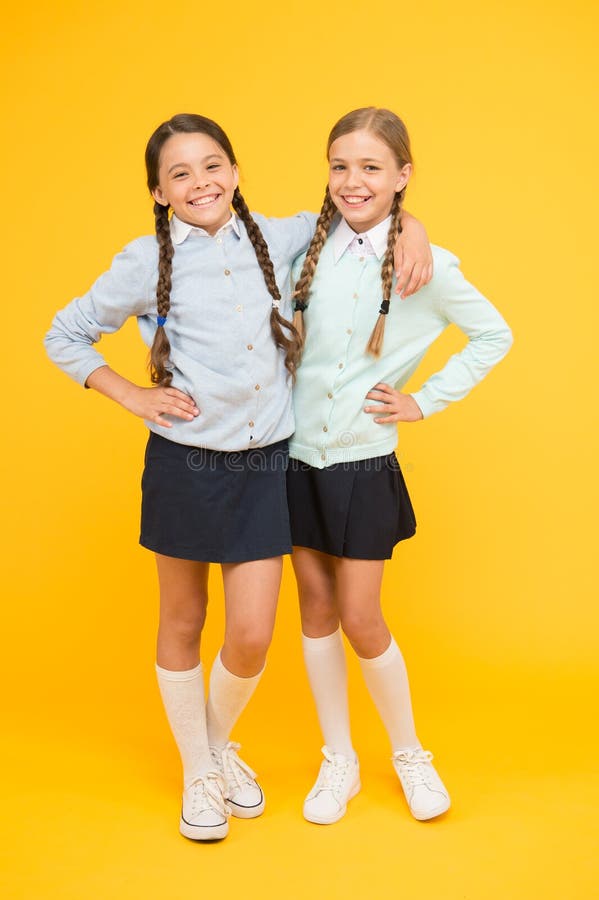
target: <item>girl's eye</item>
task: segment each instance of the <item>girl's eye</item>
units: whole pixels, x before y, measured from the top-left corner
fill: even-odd
[[[368,171],[379,171],[379,167],[372,165],[368,165],[364,168]]]
[[[211,170],[220,168],[220,165],[215,163],[208,166],[208,170]]]
[[[183,177],[188,173],[181,171],[183,172],[179,172],[174,175],[174,178],[178,178]]]
[[[345,167],[341,164],[337,164],[332,166],[332,171],[342,171]]]

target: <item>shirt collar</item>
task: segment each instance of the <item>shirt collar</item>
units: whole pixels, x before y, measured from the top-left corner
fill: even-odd
[[[192,225],[181,220],[173,213],[170,222],[170,228],[171,238],[174,244],[178,245],[184,242],[192,231],[206,237],[211,237],[206,230]],[[238,237],[242,237],[236,215],[232,214],[230,219],[215,233],[214,237],[231,228]]]
[[[368,240],[374,251],[380,261],[386,252],[388,234],[391,216],[388,217],[376,225],[368,231],[358,234],[350,227],[346,220],[342,218],[333,234],[333,242],[334,260],[336,264],[353,241],[360,238],[364,241]]]

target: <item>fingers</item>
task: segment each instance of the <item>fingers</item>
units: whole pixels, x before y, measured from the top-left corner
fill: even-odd
[[[176,388],[165,388],[163,392],[165,396],[177,401],[181,408],[189,407],[191,409],[198,409],[193,398]]]
[[[154,422],[154,423],[167,428],[172,428],[172,423],[167,420],[162,418],[160,414],[155,415],[153,418],[149,420]]]
[[[403,296],[403,292],[409,279],[414,263],[410,260],[404,259],[403,257],[401,267],[396,270],[397,283],[395,289],[395,293]]]
[[[158,415],[170,415],[188,420],[192,420],[201,412],[191,397],[179,390],[174,388],[165,388],[159,400],[159,404]]]
[[[401,295],[404,299],[410,296],[418,290],[422,284],[422,279],[424,267],[421,263],[415,263],[411,270],[409,279],[406,279],[407,282]]]
[[[425,265],[419,262],[412,263],[407,261],[398,277],[397,283],[395,289],[395,294],[400,294],[403,300],[414,294],[431,281],[433,274],[433,266],[432,262]]]
[[[370,399],[389,403],[394,397],[396,392],[389,385],[383,384],[378,384],[366,394],[366,399]]]
[[[400,243],[396,242],[394,250],[394,260],[395,274],[398,280],[399,280],[401,276],[404,269],[405,261],[404,251]]]
[[[394,413],[384,417],[375,418],[373,421],[378,424],[382,424],[393,423],[400,421],[400,417],[398,413]]]

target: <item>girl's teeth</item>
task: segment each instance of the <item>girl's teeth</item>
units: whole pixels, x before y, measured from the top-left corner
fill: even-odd
[[[191,200],[191,204],[195,206],[202,206],[212,202],[216,199],[216,196],[211,196],[209,197],[203,198],[192,201]]]
[[[368,198],[354,198],[346,197],[344,198],[346,202],[353,205],[357,205],[365,202]]]

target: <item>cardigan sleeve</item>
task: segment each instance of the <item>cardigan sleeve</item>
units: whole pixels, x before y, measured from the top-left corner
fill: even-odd
[[[51,360],[73,379],[83,385],[94,370],[106,364],[104,358],[94,347],[103,334],[115,333],[130,316],[140,316],[155,310],[155,266],[149,259],[148,238],[140,238],[126,246],[114,259],[109,270],[100,276],[86,294],[74,300],[56,314],[43,342]]]
[[[459,268],[459,260],[449,252],[443,250],[439,262],[435,259],[435,271],[438,278],[438,313],[448,325],[454,323],[469,339],[464,349],[451,357],[443,368],[429,378],[419,391],[412,394],[425,418],[436,412],[443,410],[449,403],[460,400],[468,394],[508,352],[513,342],[512,332],[502,316],[482,294],[465,279]]]

